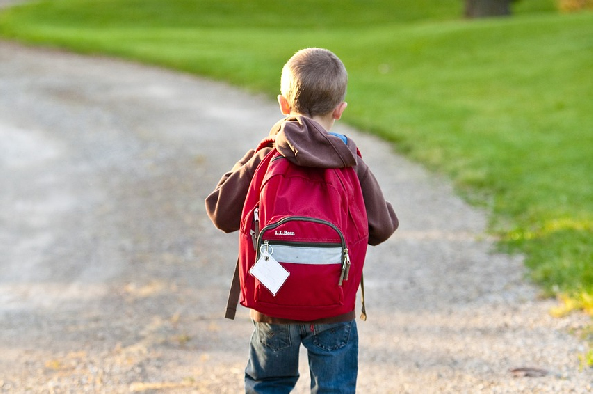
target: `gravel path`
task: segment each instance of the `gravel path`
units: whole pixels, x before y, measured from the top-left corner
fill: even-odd
[[[236,254],[236,235],[224,235],[213,228],[205,214],[203,200],[222,174],[281,117],[274,103],[224,85],[181,74],[100,57],[86,57],[0,42],[0,353],[0,393],[157,393],[240,393],[251,324],[243,308],[234,322],[222,318]],[[485,216],[456,197],[447,183],[393,153],[389,147],[375,139],[339,125],[342,132],[354,137],[401,219],[401,229],[385,245],[370,249],[365,275],[369,321],[359,323],[361,339],[359,389],[360,393],[584,393],[592,390],[593,371],[579,372],[579,357],[587,346],[572,334],[590,321],[580,313],[556,320],[547,313],[553,302],[538,299],[537,290],[525,282],[521,258],[492,253],[492,241],[484,234]],[[530,377],[509,370],[522,367],[541,368],[546,376]],[[308,376],[303,359],[302,378],[295,393],[307,393]]]

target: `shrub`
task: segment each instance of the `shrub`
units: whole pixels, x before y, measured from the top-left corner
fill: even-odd
[[[589,10],[593,10],[593,0],[557,0],[558,5],[558,9],[563,12],[576,12],[589,9]]]

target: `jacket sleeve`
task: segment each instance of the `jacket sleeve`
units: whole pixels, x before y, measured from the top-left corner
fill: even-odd
[[[368,243],[371,245],[377,245],[387,240],[395,231],[399,225],[399,221],[390,203],[386,201],[378,183],[368,166],[359,158],[357,158],[357,173],[361,184],[362,192],[367,213],[369,228],[369,239]]]
[[[257,151],[251,150],[247,152],[243,158],[234,165],[232,169],[224,174],[213,192],[205,199],[206,210],[209,217],[215,226],[219,229],[227,233],[233,232],[239,230],[242,211],[251,180],[257,167],[269,149],[264,149]]]

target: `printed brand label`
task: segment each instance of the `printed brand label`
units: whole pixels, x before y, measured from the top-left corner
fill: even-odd
[[[276,230],[274,234],[276,235],[285,236],[294,236],[295,234],[295,232],[289,231],[278,231]]]

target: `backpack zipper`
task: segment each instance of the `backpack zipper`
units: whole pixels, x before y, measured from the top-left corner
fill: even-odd
[[[259,259],[260,251],[262,240],[265,246],[269,246],[269,241],[263,241],[262,237],[265,232],[275,228],[289,221],[304,221],[323,224],[327,225],[334,229],[339,236],[341,241],[342,253],[341,273],[339,278],[338,285],[341,286],[344,280],[348,280],[348,276],[351,264],[345,239],[340,229],[331,222],[321,219],[303,216],[291,216],[280,219],[278,222],[271,223],[262,228],[258,235],[256,251],[257,255],[255,260]]]

